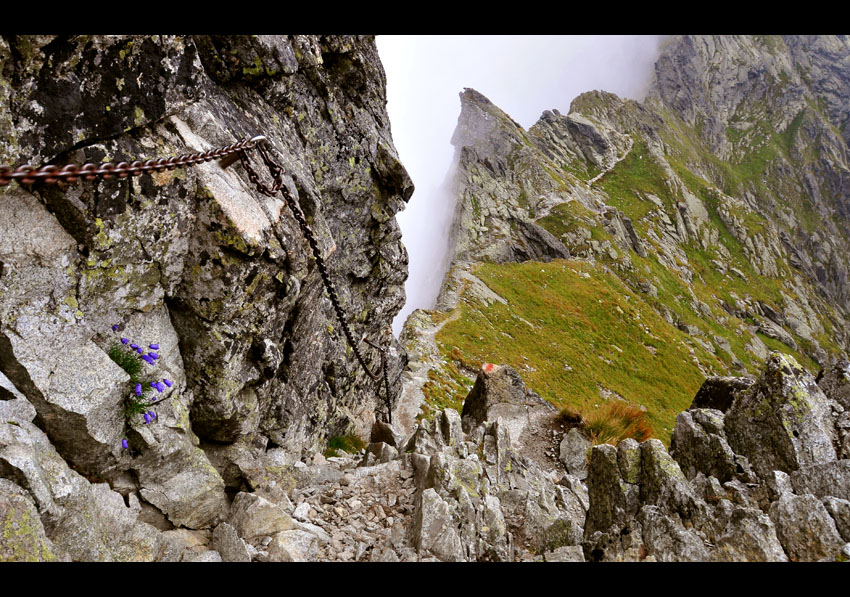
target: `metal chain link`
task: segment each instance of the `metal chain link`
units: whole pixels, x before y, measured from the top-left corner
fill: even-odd
[[[280,191],[310,246],[326,291],[347,341],[364,371],[376,384],[376,394],[380,399],[380,380],[384,381],[388,423],[392,424],[390,392],[387,369],[386,349],[371,342],[363,336],[362,340],[380,352],[381,370],[376,373],[370,369],[355,340],[340,303],[336,289],[330,277],[313,231],[308,224],[298,201],[283,183],[283,169],[272,160],[262,143],[267,138],[260,135],[227,146],[203,152],[167,158],[155,158],[144,161],[93,164],[88,162],[82,166],[71,164],[64,166],[48,165],[38,168],[27,164],[16,167],[0,166],[0,187],[15,181],[24,185],[30,185],[38,181],[48,184],[73,183],[79,180],[91,181],[97,179],[125,178],[129,176],[138,176],[146,172],[169,170],[220,159],[222,167],[227,167],[238,159],[245,169],[250,180],[260,193],[274,198]],[[271,188],[262,182],[248,160],[248,151],[256,149],[268,169],[273,181]],[[281,245],[286,245],[272,227]]]
[[[27,164],[16,167],[0,166],[0,186],[4,186],[13,181],[26,185],[41,181],[47,184],[54,184],[58,182],[73,183],[79,180],[91,181],[100,178],[107,180],[114,177],[123,178],[130,176],[138,176],[146,172],[169,170],[177,168],[225,158],[234,154],[252,149],[265,139],[262,135],[249,139],[244,139],[234,144],[200,153],[188,154],[167,158],[155,158],[144,161],[123,162],[117,163],[108,162],[99,164],[87,163],[82,166],[71,164],[64,166],[48,165],[37,168]]]
[[[314,234],[307,222],[297,199],[293,197],[283,182],[283,169],[273,161],[263,145],[256,145],[255,148],[266,165],[274,181],[271,188],[260,181],[247,156],[247,150],[241,152],[239,158],[251,181],[256,186],[258,191],[271,197],[275,196],[281,191],[286,203],[300,227],[309,244],[322,280],[346,339],[362,368],[376,384],[376,394],[380,399],[380,382],[383,377],[388,421],[392,425],[390,391],[387,370],[386,349],[371,342],[365,337],[361,340],[380,351],[381,359],[381,370],[376,373],[370,369],[358,347],[341,306],[336,289],[329,275]],[[282,240],[278,239],[282,246]]]

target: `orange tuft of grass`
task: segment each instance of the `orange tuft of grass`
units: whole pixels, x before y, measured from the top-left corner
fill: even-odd
[[[637,442],[642,442],[652,437],[652,430],[645,412],[638,407],[619,400],[613,400],[605,405],[585,415],[585,431],[594,444],[608,443],[615,445],[620,441],[627,438],[634,438]]]

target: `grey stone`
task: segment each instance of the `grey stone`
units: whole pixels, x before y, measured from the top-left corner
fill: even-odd
[[[370,443],[385,443],[398,450],[403,447],[405,439],[400,431],[395,427],[383,421],[376,420],[372,427],[370,437]]]
[[[321,544],[329,543],[331,539],[330,535],[322,528],[315,524],[294,520],[293,522],[295,529],[304,531],[315,535]]]
[[[651,439],[641,443],[642,469],[640,485],[640,499],[642,504],[660,506],[664,511],[677,512],[684,518],[691,518],[699,507],[698,501],[687,479],[678,464],[667,452],[660,440],[656,439]]]
[[[639,483],[641,471],[641,453],[640,446],[637,441],[632,438],[626,438],[618,443],[617,448],[617,455],[619,468],[622,479],[628,483]]]
[[[479,373],[474,386],[464,401],[463,409],[461,414],[464,419],[469,417],[477,424],[481,424],[487,421],[495,421],[492,410],[501,404],[522,407],[534,403],[538,403],[542,400],[528,389],[520,376],[514,369],[507,365],[497,365],[485,364]]]
[[[139,481],[142,487],[140,491],[141,496],[162,511],[172,523],[192,528],[213,527],[227,515],[227,497],[224,491],[224,481],[199,448],[193,446],[185,441],[158,445],[139,458]]]
[[[171,562],[190,561],[211,549],[209,547],[212,533],[208,531],[195,531],[187,529],[174,529],[160,534],[154,550],[154,560],[160,562]]]
[[[268,547],[268,562],[312,562],[317,560],[318,552],[318,540],[314,534],[296,529],[279,532],[274,535]]]
[[[388,444],[382,442],[378,443],[372,443],[367,446],[365,455],[359,466],[372,466],[376,464],[386,463],[398,457],[398,452],[395,448]]]
[[[671,518],[665,515],[658,506],[647,505],[642,507],[636,518],[641,527],[641,534],[649,555],[654,557],[658,561],[668,562],[685,561],[705,561],[709,559],[709,552],[703,540],[691,529],[686,529]]]
[[[57,550],[47,535],[33,501],[28,492],[6,479],[0,478],[0,519],[3,525],[3,532],[0,536],[0,562],[21,561],[54,561],[58,559]]]
[[[806,466],[790,474],[791,483],[796,494],[811,494],[821,498],[831,496],[850,501],[850,460],[845,459],[825,463]]]
[[[447,408],[442,410],[439,420],[440,430],[445,444],[459,449],[463,442],[463,434],[461,416],[453,409]]]
[[[590,504],[584,528],[584,535],[586,540],[595,532],[607,532],[612,526],[619,529],[626,525],[638,511],[637,504],[630,494],[629,486],[621,479],[617,458],[617,448],[607,444],[592,447],[587,482],[587,486]]]
[[[837,529],[842,538],[846,541],[850,541],[850,501],[830,496],[830,497],[823,498],[822,502],[835,523]]]
[[[249,543],[253,543],[265,536],[273,536],[280,532],[294,529],[294,524],[291,518],[280,506],[254,494],[240,492],[233,500],[230,517],[228,521],[235,529],[239,537]]]
[[[571,546],[562,546],[550,552],[544,553],[543,556],[544,561],[549,562],[582,562],[586,561],[581,546],[577,545]]]
[[[292,511],[291,516],[296,519],[303,521],[309,521],[310,517],[309,514],[311,510],[310,504],[306,502],[302,502]]]
[[[833,444],[833,431],[826,399],[812,377],[802,369],[792,357],[774,352],[766,362],[762,375],[758,382],[740,396],[726,414],[725,423],[727,441],[733,450],[747,458],[758,476],[771,475],[773,470],[781,470],[789,473],[801,467],[828,462],[837,459]]]
[[[789,559],[793,561],[814,561],[834,557],[845,542],[838,533],[835,523],[820,500],[811,495],[790,495],[786,494],[770,506],[769,515],[775,525],[777,535]]]
[[[679,464],[686,476],[691,479],[699,472],[718,478],[722,482],[732,479],[737,472],[735,455],[726,440],[723,431],[723,416],[720,410],[692,409],[678,414],[670,446],[670,454]]]
[[[826,395],[840,403],[844,408],[850,410],[850,363],[846,360],[839,360],[823,370],[818,375],[817,382]]]
[[[733,511],[724,533],[716,542],[714,551],[711,556],[712,561],[775,561],[786,562],[787,558],[777,537],[775,526],[769,517],[760,510],[751,508],[738,508]]]
[[[691,403],[690,409],[699,408],[707,408],[716,409],[725,413],[731,406],[737,394],[751,386],[755,381],[748,378],[713,376],[705,380]]]
[[[421,557],[428,552],[442,561],[459,561],[463,559],[462,546],[457,532],[454,527],[449,504],[442,499],[433,488],[428,488],[422,492],[414,514],[413,543]]]
[[[226,562],[251,562],[251,556],[245,542],[239,537],[234,527],[226,522],[222,522],[214,529],[212,537],[212,547],[219,553],[222,560]]]
[[[190,556],[182,561],[195,562],[220,562],[224,561],[220,553],[214,550],[208,550],[195,555]]]
[[[587,478],[587,469],[588,451],[591,445],[590,441],[586,439],[579,429],[574,427],[565,435],[560,444],[559,458],[564,465],[568,473],[575,476],[580,479]]]

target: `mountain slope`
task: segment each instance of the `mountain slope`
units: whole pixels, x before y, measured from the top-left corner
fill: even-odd
[[[461,113],[453,141],[459,151],[456,212],[452,233],[454,259],[435,311],[417,315],[419,327],[451,317],[435,336],[438,354],[423,390],[427,400],[444,403],[461,401],[478,365],[487,361],[510,363],[546,399],[590,416],[621,399],[643,408],[656,436],[667,441],[675,413],[687,407],[695,389],[706,375],[755,374],[772,349],[790,353],[813,372],[850,348],[847,265],[849,188],[846,123],[848,116],[850,44],[846,38],[726,37],[680,37],[669,39],[658,61],[650,93],[642,104],[597,90],[575,98],[568,115],[547,111],[527,132],[476,90],[461,93]],[[413,329],[403,335],[409,351],[418,348]]]

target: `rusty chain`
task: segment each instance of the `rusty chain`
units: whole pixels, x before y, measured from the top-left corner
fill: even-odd
[[[82,166],[71,164],[64,166],[48,165],[37,168],[27,164],[16,167],[0,166],[0,187],[15,181],[23,185],[30,185],[39,181],[45,184],[72,183],[82,180],[91,181],[100,178],[107,179],[141,175],[147,172],[168,170],[221,159],[221,166],[225,168],[237,160],[241,161],[251,182],[261,194],[274,197],[280,192],[309,244],[326,291],[347,341],[362,368],[376,385],[376,394],[380,399],[380,382],[383,377],[388,421],[392,425],[390,392],[387,370],[386,349],[369,341],[365,336],[361,339],[380,352],[381,370],[376,373],[370,369],[347,322],[334,285],[330,277],[313,231],[308,224],[298,201],[283,183],[283,169],[273,161],[262,143],[267,139],[260,135],[251,138],[247,138],[233,144],[204,152],[183,155],[167,158],[155,158],[143,161],[93,164],[88,162]],[[248,152],[253,149],[257,151],[268,169],[273,181],[271,188],[263,183],[248,159]],[[273,232],[283,247],[284,243],[272,225]],[[263,204],[267,216],[274,222]]]
[[[62,167],[54,165],[48,165],[37,168],[28,164],[13,168],[0,165],[0,186],[4,186],[13,181],[26,185],[41,181],[47,184],[54,184],[58,182],[73,183],[79,180],[92,181],[99,177],[107,180],[114,177],[123,178],[130,176],[138,176],[146,172],[169,170],[184,166],[193,165],[219,159],[226,159],[234,154],[252,149],[266,138],[258,136],[251,139],[245,139],[234,144],[200,153],[188,154],[167,158],[155,158],[144,161],[123,162],[117,163],[107,162],[99,164],[86,163],[82,167],[72,163]]]
[[[258,175],[251,165],[245,150],[240,153],[239,158],[251,181],[261,193],[271,197],[282,191],[286,203],[297,222],[311,249],[326,290],[346,339],[362,368],[376,384],[376,395],[380,396],[380,381],[383,376],[388,422],[392,425],[390,392],[387,372],[386,349],[371,342],[364,337],[361,340],[380,351],[381,359],[381,371],[376,373],[371,370],[360,351],[344,315],[336,289],[329,275],[313,231],[308,224],[297,200],[283,183],[282,168],[272,160],[264,146],[258,144],[255,148],[267,167],[274,181],[271,188],[261,182]],[[282,239],[278,239],[282,246]]]

